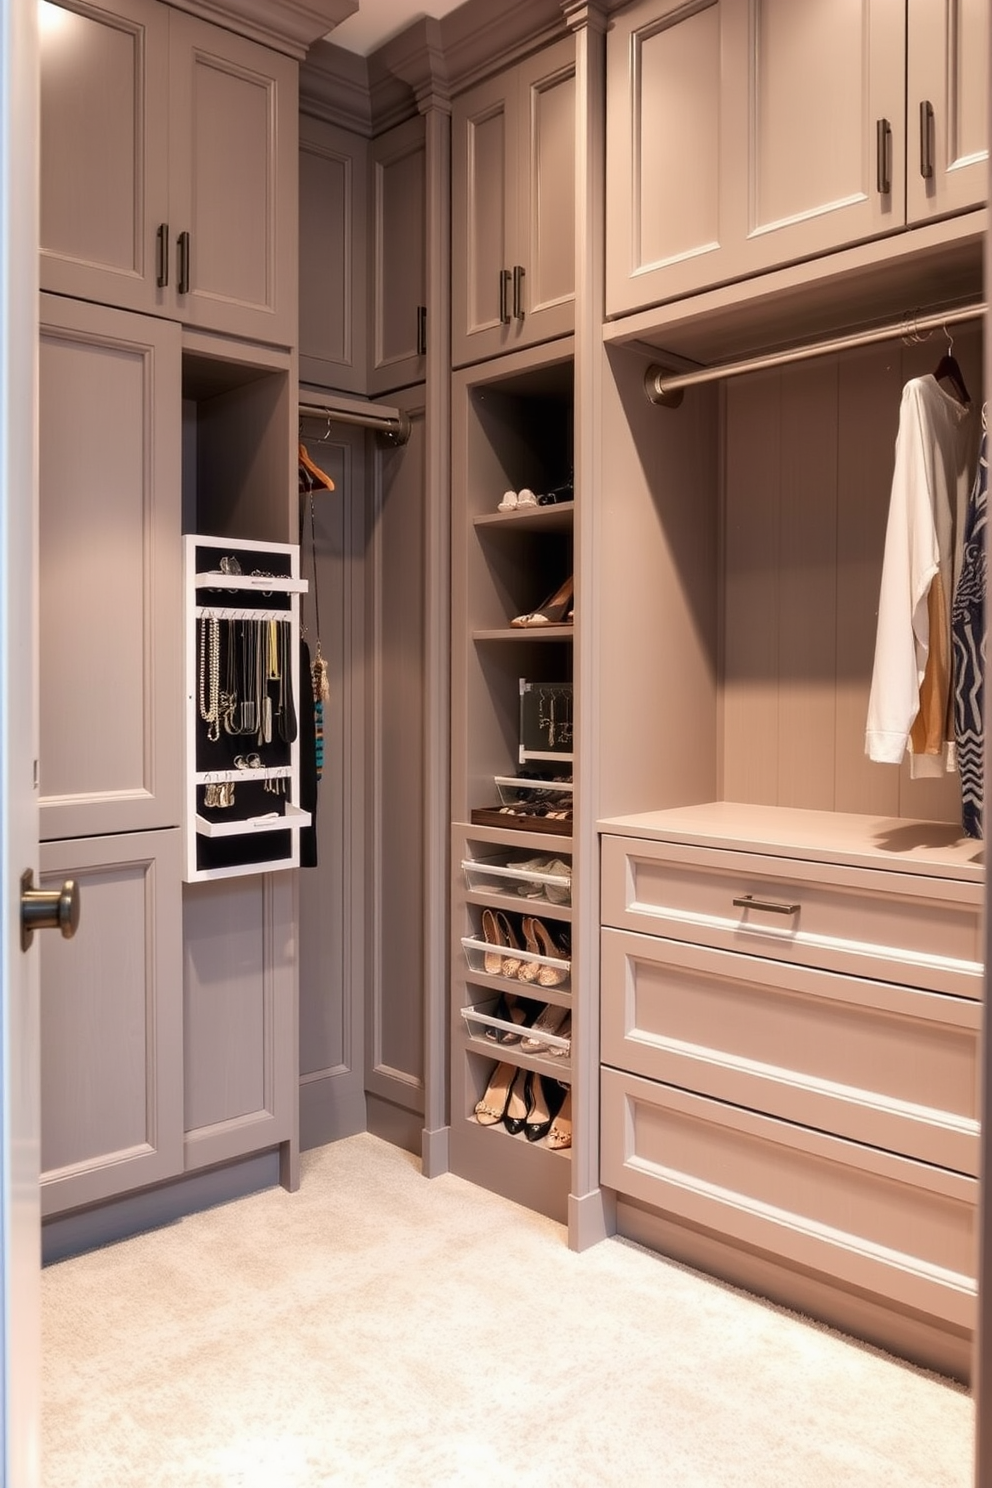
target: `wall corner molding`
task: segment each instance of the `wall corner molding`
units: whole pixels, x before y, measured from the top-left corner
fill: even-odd
[[[244,36],[299,60],[303,59],[311,46],[358,9],[359,0],[169,0],[175,7]]]
[[[367,137],[372,135],[372,113],[367,59],[327,41],[320,41],[311,47],[300,70],[300,112]]]

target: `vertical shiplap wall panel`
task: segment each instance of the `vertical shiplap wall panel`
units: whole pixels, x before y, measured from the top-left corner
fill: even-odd
[[[780,558],[781,407],[780,374],[772,373],[745,379],[728,388],[726,436],[724,706],[724,794],[727,799],[764,804],[777,804],[780,736],[779,724]]]
[[[837,585],[836,581],[837,441],[821,439],[821,431],[836,424],[837,370],[834,361],[818,361],[782,374],[780,384],[782,404],[779,556],[781,564],[779,619],[779,805],[830,809],[834,803],[834,739]]]

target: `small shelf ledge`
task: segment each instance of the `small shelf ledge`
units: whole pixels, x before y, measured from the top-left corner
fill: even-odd
[[[573,526],[574,502],[562,502],[540,507],[528,507],[502,512],[487,513],[473,517],[473,526],[484,531],[515,529],[521,531],[556,532],[569,533]]]
[[[194,579],[195,588],[229,592],[252,592],[290,594],[302,594],[307,592],[309,583],[307,579],[284,576],[246,574],[238,575],[221,572],[197,572]]]
[[[473,641],[486,643],[491,642],[572,641],[574,636],[574,624],[521,627],[490,628],[474,630],[472,634]]]

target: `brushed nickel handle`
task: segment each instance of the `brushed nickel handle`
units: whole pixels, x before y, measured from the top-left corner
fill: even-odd
[[[77,931],[80,917],[80,896],[78,884],[72,879],[67,879],[59,890],[43,890],[33,887],[33,870],[28,869],[21,876],[21,948],[25,951],[30,947],[35,930],[51,928],[60,930],[63,938],[71,939]]]
[[[417,336],[416,347],[417,355],[425,355],[427,350],[427,306],[418,304],[417,311]]]
[[[500,273],[499,288],[499,319],[501,324],[509,324],[511,319],[508,307],[508,298],[507,291],[512,276],[510,270],[502,269]]]
[[[928,100],[923,100],[920,104],[919,116],[920,122],[920,175],[925,180],[932,180],[934,173],[933,145],[934,127],[934,111],[932,103]]]
[[[156,241],[156,269],[157,287],[164,288],[168,286],[169,274],[169,229],[167,223],[161,223],[157,230]]]
[[[891,191],[891,146],[892,134],[890,122],[884,118],[880,118],[876,125],[876,171],[877,189],[880,195],[888,195]]]
[[[522,288],[522,283],[525,271],[522,265],[516,264],[513,268],[512,274],[513,282],[513,315],[518,320],[524,320]]]
[[[798,913],[801,907],[799,903],[774,901],[761,899],[749,894],[732,899],[733,906],[744,909],[753,909],[776,914],[791,915]]]
[[[190,287],[191,257],[191,244],[189,231],[183,231],[178,236],[177,242],[178,252],[178,280],[177,289],[179,294],[188,294]]]

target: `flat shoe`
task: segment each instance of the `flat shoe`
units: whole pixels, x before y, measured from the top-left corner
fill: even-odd
[[[498,504],[498,510],[505,511],[516,509],[518,505],[518,494],[512,490],[508,490],[504,494],[501,500]]]
[[[530,488],[524,487],[517,494],[517,507],[536,507],[538,504],[538,498]]]

